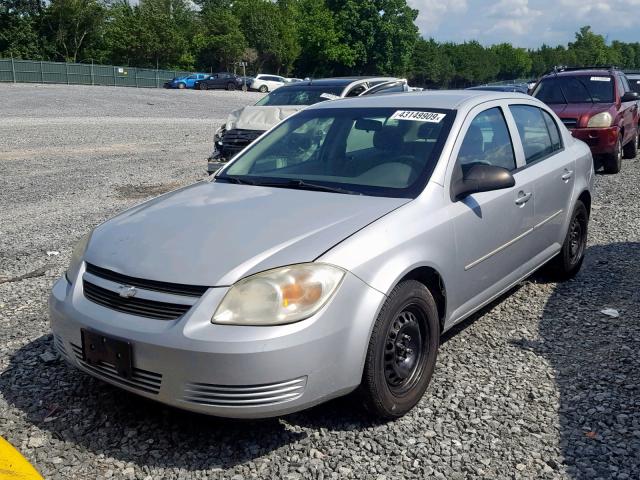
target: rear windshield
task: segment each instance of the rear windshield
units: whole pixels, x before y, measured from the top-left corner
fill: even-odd
[[[344,88],[336,86],[329,86],[325,87],[317,86],[306,86],[304,87],[286,87],[275,90],[256,103],[257,106],[275,106],[298,105],[310,105],[332,99],[339,98]]]
[[[599,103],[613,103],[614,99],[614,82],[612,77],[608,75],[577,75],[575,76],[567,76],[547,77],[540,82],[533,92],[533,96],[548,104]]]
[[[352,193],[379,196],[413,198],[421,191],[436,165],[455,115],[453,110],[429,109],[401,110],[394,108],[333,108],[305,110],[287,119],[234,160],[216,179],[259,185],[280,186],[284,188],[296,188],[301,182],[341,189],[345,193]]]

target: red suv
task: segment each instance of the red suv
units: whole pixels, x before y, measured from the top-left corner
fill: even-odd
[[[595,158],[600,159],[606,173],[619,173],[623,157],[635,159],[638,149],[638,141],[640,118],[638,103],[638,93],[633,92],[623,72],[614,68],[558,68],[543,77],[534,88],[532,95],[549,105],[575,137],[588,144]]]

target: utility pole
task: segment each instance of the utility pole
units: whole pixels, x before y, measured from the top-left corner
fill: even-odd
[[[11,54],[11,59],[12,73],[12,77],[13,83],[16,83],[16,76],[14,59],[12,53]]]

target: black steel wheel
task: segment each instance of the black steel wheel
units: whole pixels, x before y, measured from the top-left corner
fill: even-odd
[[[205,83],[200,83],[199,85],[199,89],[202,90],[206,90],[208,89],[208,85]]]
[[[227,85],[227,89],[228,91],[232,91],[236,90],[236,84],[232,82],[229,82]]]
[[[578,200],[574,208],[569,224],[568,230],[560,252],[549,263],[547,269],[551,276],[559,280],[566,280],[575,276],[580,269],[585,257],[587,243],[589,215],[586,207],[582,201]]]
[[[419,402],[427,388],[434,370],[440,336],[440,324],[435,301],[429,289],[423,284],[414,280],[406,280],[397,285],[387,298],[375,322],[368,348],[362,380],[359,391],[367,410],[380,418],[391,419],[400,417],[409,411]]]

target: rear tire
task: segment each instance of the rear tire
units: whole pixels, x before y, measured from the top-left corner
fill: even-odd
[[[634,159],[637,155],[638,151],[639,135],[640,126],[636,130],[634,137],[628,144],[624,146],[623,150],[624,158],[629,159]]]
[[[184,89],[186,88],[186,84],[182,83],[178,83],[177,88],[180,89]]]
[[[578,200],[574,208],[567,233],[560,252],[548,264],[546,269],[550,276],[560,281],[567,280],[574,277],[579,271],[583,262],[585,254],[587,241],[589,215],[585,206],[582,201]]]
[[[199,89],[202,90],[206,90],[208,89],[208,85],[204,83],[200,83],[202,84],[199,84]]]
[[[435,366],[440,339],[440,324],[435,300],[429,290],[422,283],[412,280],[402,282],[395,287],[385,302],[374,325],[368,348],[361,385],[359,391],[366,409],[374,415],[384,419],[394,419],[402,416],[412,409],[421,399],[430,382]]]
[[[267,93],[268,91],[268,87],[266,85],[262,85],[261,87],[260,85],[259,91],[262,93]]]
[[[605,173],[610,174],[616,174],[620,172],[622,164],[622,150],[621,137],[619,136],[617,140],[615,149],[613,153],[603,156],[603,165]]]

